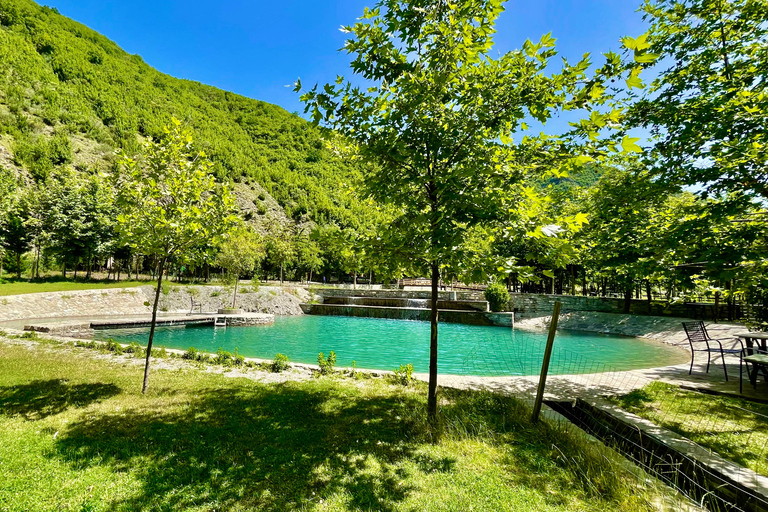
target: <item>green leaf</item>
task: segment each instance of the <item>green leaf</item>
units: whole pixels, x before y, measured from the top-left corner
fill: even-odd
[[[639,138],[632,138],[628,136],[624,136],[621,143],[622,151],[624,153],[630,152],[631,153],[642,153],[643,149],[635,143],[641,139]]]

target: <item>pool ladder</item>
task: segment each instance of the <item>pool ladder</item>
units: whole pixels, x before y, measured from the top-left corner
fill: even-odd
[[[227,321],[225,317],[218,317],[218,316],[214,318],[214,326],[217,327],[226,327],[227,325]]]

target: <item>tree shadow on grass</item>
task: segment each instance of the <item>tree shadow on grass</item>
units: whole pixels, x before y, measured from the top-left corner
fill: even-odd
[[[111,503],[111,510],[134,510],[147,509],[178,510],[199,506],[226,510],[237,507],[267,510],[289,510],[337,494],[343,496],[349,508],[359,509],[392,510],[394,504],[404,499],[410,490],[404,482],[408,476],[396,463],[412,454],[417,441],[413,439],[413,425],[404,420],[407,410],[424,405],[416,398],[405,394],[392,397],[351,397],[332,387],[310,388],[287,384],[260,388],[206,389],[196,394],[196,400],[187,407],[171,409],[144,409],[84,418],[71,426],[58,440],[56,455],[77,468],[104,464],[114,471],[129,471],[142,482],[140,492],[121,502]]]
[[[21,415],[27,420],[37,420],[60,413],[71,407],[82,407],[101,400],[117,395],[122,390],[114,384],[94,383],[87,383],[71,385],[65,381],[56,379],[32,381],[28,384],[5,387],[0,388],[0,414],[10,416]]]

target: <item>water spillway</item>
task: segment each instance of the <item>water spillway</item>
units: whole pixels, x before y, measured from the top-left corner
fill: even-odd
[[[429,321],[432,304],[432,299],[404,297],[340,296],[324,296],[321,304],[301,304],[304,314],[330,316],[344,316],[406,320],[414,320]],[[512,313],[489,313],[487,301],[475,300],[447,300],[437,299],[438,317],[440,322],[481,325],[511,326],[513,321]]]

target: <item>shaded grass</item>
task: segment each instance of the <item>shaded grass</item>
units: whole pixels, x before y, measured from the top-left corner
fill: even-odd
[[[0,510],[382,510],[386,511],[513,510],[559,511],[582,510],[647,510],[649,493],[593,445],[542,424],[534,427],[528,423],[529,410],[513,399],[488,393],[441,390],[441,428],[438,435],[426,426],[423,387],[392,385],[382,380],[322,379],[271,385],[189,369],[154,372],[149,394],[140,395],[141,368],[70,348],[13,346],[0,344]]]
[[[768,476],[768,405],[748,401],[733,397],[717,396],[681,389],[675,386],[655,381],[641,389],[615,399],[615,403],[629,411],[688,438],[692,441],[717,453],[723,457],[764,475]]]
[[[145,281],[123,280],[119,281],[107,280],[84,280],[64,279],[60,277],[49,277],[38,279],[21,279],[4,277],[0,281],[0,296],[19,295],[24,294],[45,292],[68,291],[99,289],[124,288],[151,285],[151,281]]]

